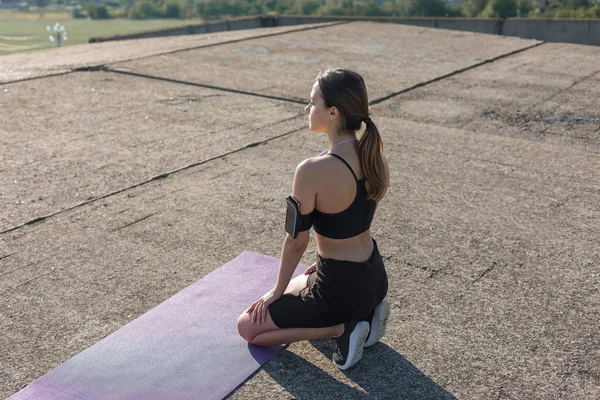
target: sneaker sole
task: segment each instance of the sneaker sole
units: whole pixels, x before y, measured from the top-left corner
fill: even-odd
[[[365,348],[369,347],[375,344],[384,336],[386,329],[387,322],[389,318],[390,312],[390,305],[387,300],[383,300],[376,308],[372,321],[371,328],[371,334],[367,340],[364,345]]]
[[[346,370],[353,366],[362,358],[363,352],[364,343],[369,333],[369,326],[368,322],[364,321],[360,321],[356,326],[353,332],[350,337],[349,350],[348,356],[345,364],[341,365],[337,364],[334,360],[334,364],[341,370]]]

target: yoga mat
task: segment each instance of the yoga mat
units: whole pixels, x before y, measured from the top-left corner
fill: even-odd
[[[238,335],[236,327],[237,317],[254,301],[275,285],[280,259],[251,252],[245,250],[242,254],[178,293],[36,380],[9,399],[14,400],[105,400],[148,400],[221,399],[237,387],[257,369],[285,346],[261,347],[250,345]],[[306,266],[298,266],[294,276],[303,272]]]

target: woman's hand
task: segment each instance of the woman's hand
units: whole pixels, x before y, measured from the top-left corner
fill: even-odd
[[[304,275],[308,275],[312,272],[316,270],[317,264],[317,262],[315,262],[305,270]]]
[[[266,321],[266,316],[268,308],[271,304],[281,297],[281,295],[274,294],[274,290],[271,290],[264,295],[259,299],[253,303],[247,311],[250,315],[252,323],[258,323],[259,325]]]

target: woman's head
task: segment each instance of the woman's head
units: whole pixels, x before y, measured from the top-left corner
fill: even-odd
[[[367,91],[363,78],[357,73],[349,70],[341,69],[328,69],[319,74],[315,83],[318,88],[324,104],[328,108],[332,110],[334,116],[339,118],[339,134],[353,133],[360,129],[362,121],[368,118],[369,110]]]
[[[360,129],[362,121],[366,123],[366,128],[360,139],[358,148],[360,163],[369,186],[369,197],[377,201],[382,197],[389,180],[382,160],[383,144],[377,128],[369,116],[369,105],[366,86],[363,79],[358,73],[349,70],[339,69],[328,69],[318,75],[311,93],[311,101],[304,110],[309,113],[310,129],[317,132],[328,132],[330,127],[335,126],[339,135],[353,134]]]
[[[312,131],[317,132],[328,132],[331,126],[334,126],[336,123],[333,118],[335,110],[325,104],[318,82],[315,82],[311,91],[309,104],[304,108],[305,112],[309,114],[309,126]]]

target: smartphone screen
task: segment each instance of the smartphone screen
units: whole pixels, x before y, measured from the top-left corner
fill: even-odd
[[[297,235],[297,229],[296,225],[298,209],[297,207],[297,203],[294,202],[294,200],[288,197],[286,200],[287,205],[286,216],[285,229],[294,239]]]

